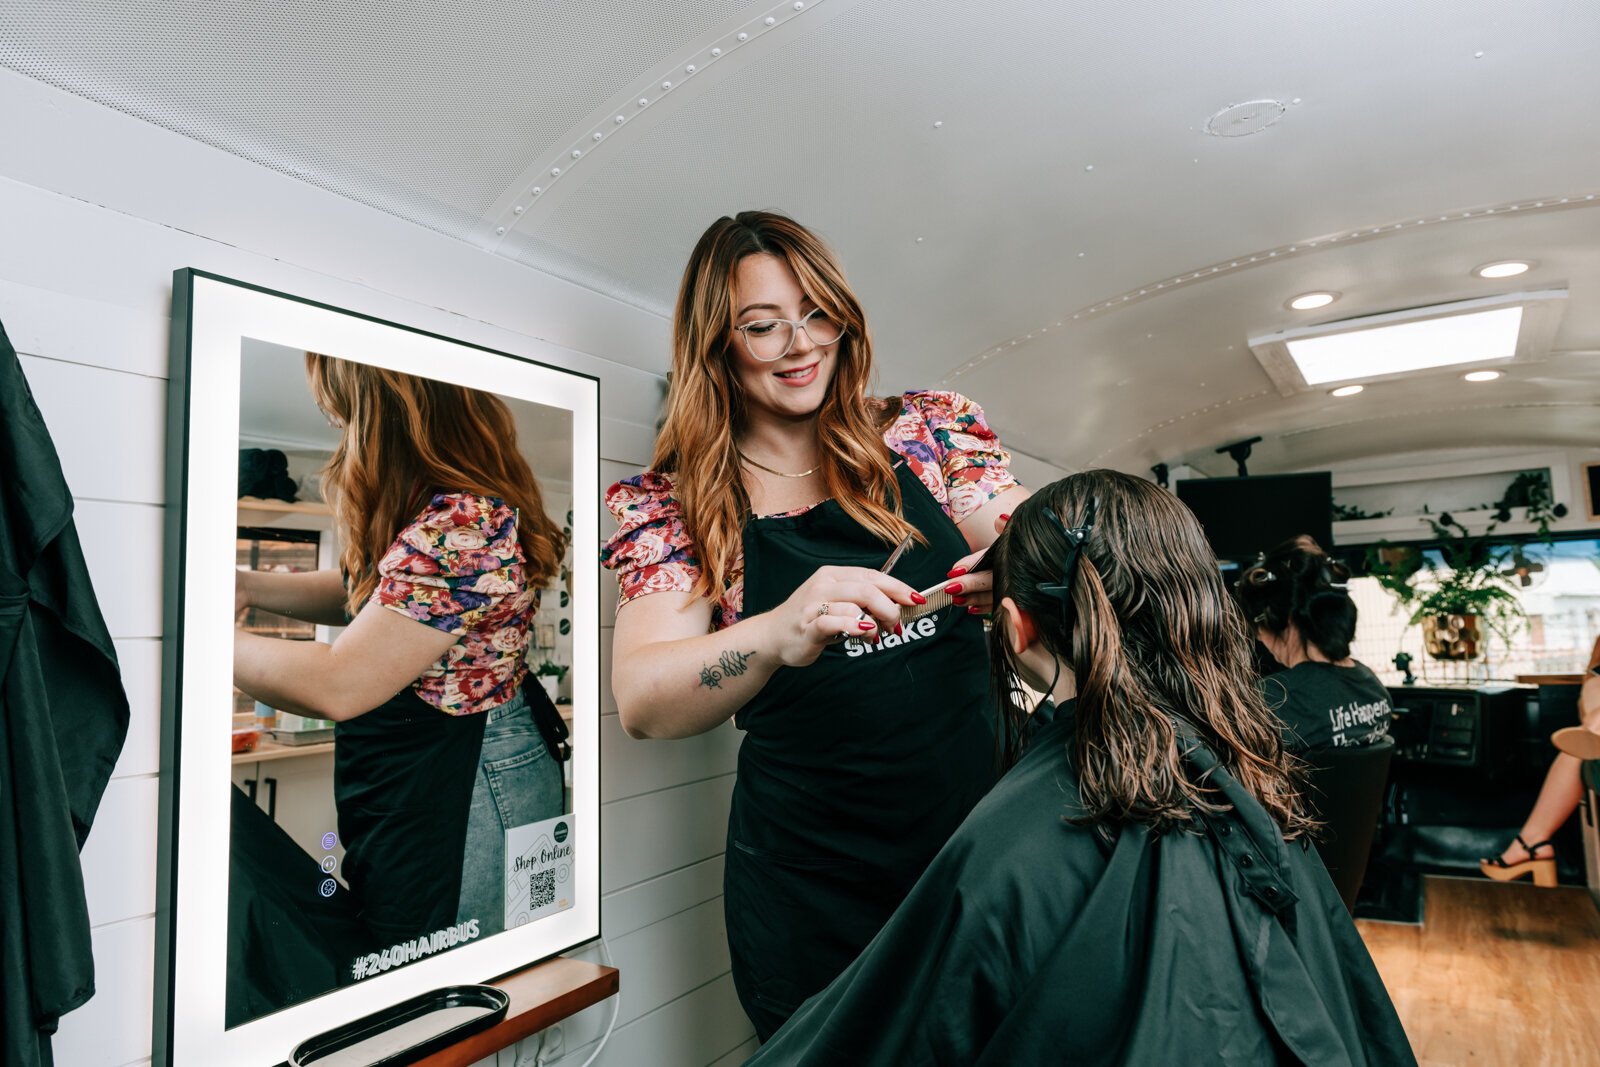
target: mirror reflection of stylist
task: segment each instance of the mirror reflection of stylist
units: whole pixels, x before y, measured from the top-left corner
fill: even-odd
[[[234,683],[248,694],[281,710],[336,721],[335,798],[345,856],[343,872],[377,947],[447,928],[466,918],[479,918],[481,933],[503,926],[503,832],[505,827],[552,817],[562,811],[562,775],[534,723],[529,699],[546,699],[534,684],[524,687],[528,628],[539,603],[538,591],[559,569],[563,534],[545,514],[538,485],[517,446],[514,422],[505,404],[489,393],[310,353],[306,369],[316,403],[343,432],[322,479],[341,539],[341,570],[293,574],[240,572],[237,605],[348,628],[331,644],[235,634]]]
[[[1005,453],[975,404],[954,393],[913,392],[884,401],[868,396],[873,354],[863,312],[832,254],[812,233],[781,215],[748,211],[712,224],[691,255],[677,303],[669,408],[650,472],[612,486],[607,499],[621,526],[601,554],[621,579],[613,684],[623,726],[634,737],[677,738],[703,733],[732,718],[743,731],[726,853],[725,904],[734,980],[743,1004],[763,1039],[849,963],[880,928],[945,840],[994,781],[995,753],[981,613],[989,607],[989,578],[962,571],[993,539],[1002,510],[1022,501]],[[916,591],[950,582],[960,606],[897,634],[900,606],[916,603]],[[888,576],[877,570],[908,533],[915,541]],[[847,635],[866,639],[866,650],[841,644]]]

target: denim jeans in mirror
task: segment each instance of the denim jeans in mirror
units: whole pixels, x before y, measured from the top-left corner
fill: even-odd
[[[469,814],[458,922],[478,918],[480,937],[504,931],[505,855],[505,832],[511,828],[556,817],[564,812],[564,795],[562,766],[552,758],[536,725],[526,696],[520,692],[514,699],[489,711]]]

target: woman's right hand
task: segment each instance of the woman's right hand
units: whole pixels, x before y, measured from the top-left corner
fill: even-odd
[[[784,602],[766,614],[775,653],[786,666],[807,666],[818,658],[825,647],[851,635],[875,641],[880,633],[898,631],[900,607],[920,603],[920,595],[904,582],[869,568],[825,566],[819,569]]]

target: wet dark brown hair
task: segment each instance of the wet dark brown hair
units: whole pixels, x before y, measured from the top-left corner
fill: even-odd
[[[985,560],[994,575],[996,601],[1007,596],[1032,617],[1040,641],[1076,678],[1075,732],[1068,752],[1080,785],[1079,821],[1109,834],[1116,825],[1137,822],[1160,832],[1192,825],[1196,808],[1216,810],[1226,806],[1181,757],[1178,720],[1211,746],[1223,766],[1266,808],[1289,838],[1315,827],[1304,811],[1292,759],[1282,749],[1278,724],[1259,693],[1251,662],[1252,639],[1243,615],[1225,588],[1214,556],[1194,515],[1169,493],[1144,480],[1109,470],[1092,470],[1052,483],[1019,506]],[[1006,763],[1016,760],[1028,713],[1003,620],[993,628],[991,654],[997,705],[1005,719],[1000,730]],[[1063,531],[1082,525],[1092,499],[1098,501],[1095,524],[1079,559],[1068,607],[1039,586],[1061,583],[1069,545]]]
[[[1241,575],[1236,590],[1242,609],[1252,625],[1279,636],[1293,623],[1301,638],[1334,662],[1347,659],[1357,626],[1358,611],[1346,588],[1351,575],[1347,566],[1329,557],[1312,536],[1302,535],[1279,545]]]

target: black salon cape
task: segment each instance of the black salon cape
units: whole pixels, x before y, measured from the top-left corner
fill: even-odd
[[[365,934],[350,893],[339,887],[327,898],[319,891],[330,875],[237,786],[232,787],[228,899],[227,988],[224,1025],[230,1028],[310,999],[353,981],[350,969],[356,957],[377,948]]]
[[[1219,768],[1210,777],[1239,808],[1212,820],[1205,834],[1122,831],[1114,846],[1104,846],[1093,832],[1061,821],[1078,795],[1065,750],[1071,734],[1070,705],[1035,735],[1025,756],[971,813],[887,925],[849,969],[801,1009],[750,1062],[750,1067],[829,1064],[1013,1067],[1046,1064],[1215,1065],[1298,1063],[1321,1065],[1415,1064],[1391,1002],[1317,854],[1283,842],[1268,814]],[[1191,758],[1203,770],[1216,765],[1202,750]]]
[[[49,1039],[62,1015],[82,1005],[95,993],[90,931],[79,853],[126,735],[129,714],[112,643],[96,601],[72,519],[73,502],[52,443],[11,344],[0,327],[0,990],[0,1063],[7,1067],[35,1067],[52,1063]]]

